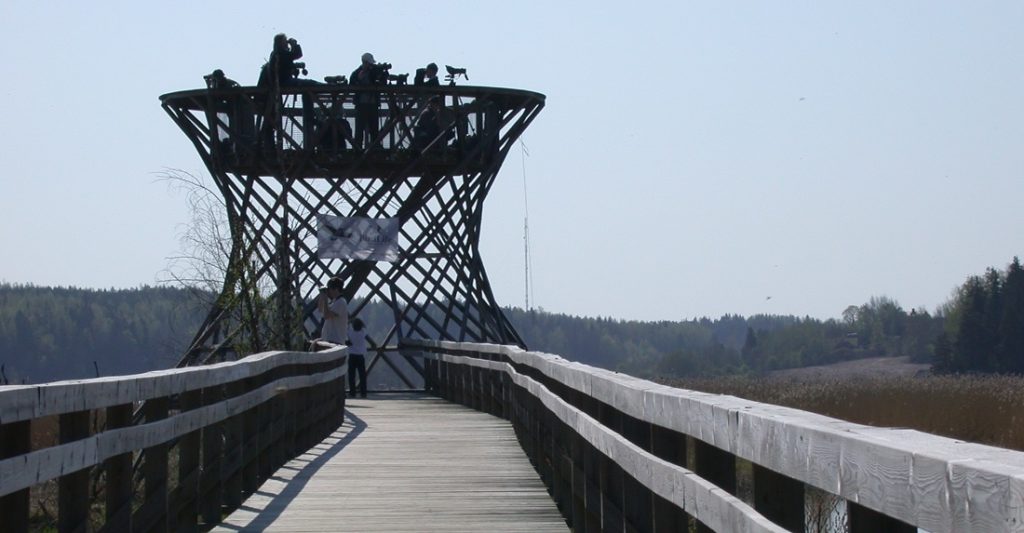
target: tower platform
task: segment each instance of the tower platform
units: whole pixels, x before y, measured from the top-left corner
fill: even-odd
[[[515,89],[468,86],[425,87],[398,85],[371,87],[326,84],[314,86],[284,87],[275,98],[265,89],[250,87],[190,90],[170,93],[160,96],[164,108],[179,125],[194,136],[201,153],[206,152],[212,164],[221,171],[239,175],[273,176],[285,173],[292,178],[344,178],[478,173],[486,170],[502,150],[500,132],[511,124],[523,129],[543,106],[545,97],[539,93]],[[378,124],[359,140],[360,107],[366,100],[375,108],[371,120]]]

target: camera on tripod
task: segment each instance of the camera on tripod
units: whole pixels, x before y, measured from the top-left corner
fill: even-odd
[[[448,81],[449,85],[455,86],[455,80],[461,75],[465,80],[469,81],[466,68],[456,68],[446,64],[446,70],[448,74],[445,76],[445,80]]]
[[[371,84],[378,85],[387,85],[390,74],[390,69],[392,68],[392,64],[384,62],[371,65],[369,71]]]
[[[293,69],[290,75],[294,78],[298,78],[300,75],[307,75],[308,73],[305,62],[293,62]]]
[[[390,74],[387,76],[388,82],[392,83],[396,85],[407,85],[408,81],[409,73],[405,73],[403,74],[396,74],[398,75]]]

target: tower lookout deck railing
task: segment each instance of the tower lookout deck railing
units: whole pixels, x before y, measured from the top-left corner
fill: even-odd
[[[486,172],[508,149],[544,106],[545,96],[535,92],[515,89],[472,86],[425,87],[396,85],[370,87],[326,84],[314,86],[284,87],[277,93],[256,87],[186,90],[160,96],[164,109],[190,137],[208,165],[218,170],[238,175],[336,178],[468,174]],[[373,113],[360,115],[360,106],[369,105]]]

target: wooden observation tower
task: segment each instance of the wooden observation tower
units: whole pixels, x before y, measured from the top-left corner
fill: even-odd
[[[240,351],[293,348],[319,333],[320,322],[315,303],[319,288],[333,275],[343,278],[351,315],[356,317],[371,301],[386,302],[394,319],[389,331],[372,333],[381,348],[370,356],[369,370],[382,359],[408,384],[408,366],[421,370],[416,362],[399,354],[398,347],[405,338],[524,344],[495,301],[478,249],[483,202],[511,146],[544,106],[545,96],[531,91],[487,87],[324,84],[281,88],[215,87],[161,95],[162,107],[195,145],[223,198],[232,241],[222,290],[180,366],[236,357]],[[346,241],[389,241],[390,251],[349,249]],[[325,254],[324,243],[342,244],[340,250]],[[367,123],[366,102],[374,107]],[[407,361],[404,374],[397,363]]]

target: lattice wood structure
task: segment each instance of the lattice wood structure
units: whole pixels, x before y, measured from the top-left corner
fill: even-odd
[[[163,94],[162,107],[193,142],[224,199],[232,242],[222,293],[180,364],[184,365],[237,357],[239,351],[291,347],[317,334],[320,326],[314,303],[319,287],[335,274],[346,281],[345,295],[354,317],[371,299],[387,302],[394,314],[394,324],[378,345],[395,347],[405,338],[480,341],[523,345],[522,339],[502,313],[492,293],[478,249],[483,202],[510,148],[543,107],[545,96],[530,91],[466,86],[421,87],[403,86],[360,87],[330,84],[303,87],[202,89]],[[400,256],[394,263],[319,258],[316,236],[318,215],[400,219]],[[371,370],[381,357],[409,384],[381,349],[368,363]],[[358,124],[365,119],[366,101],[374,107],[371,123]],[[417,371],[423,371],[411,358],[405,358]]]

